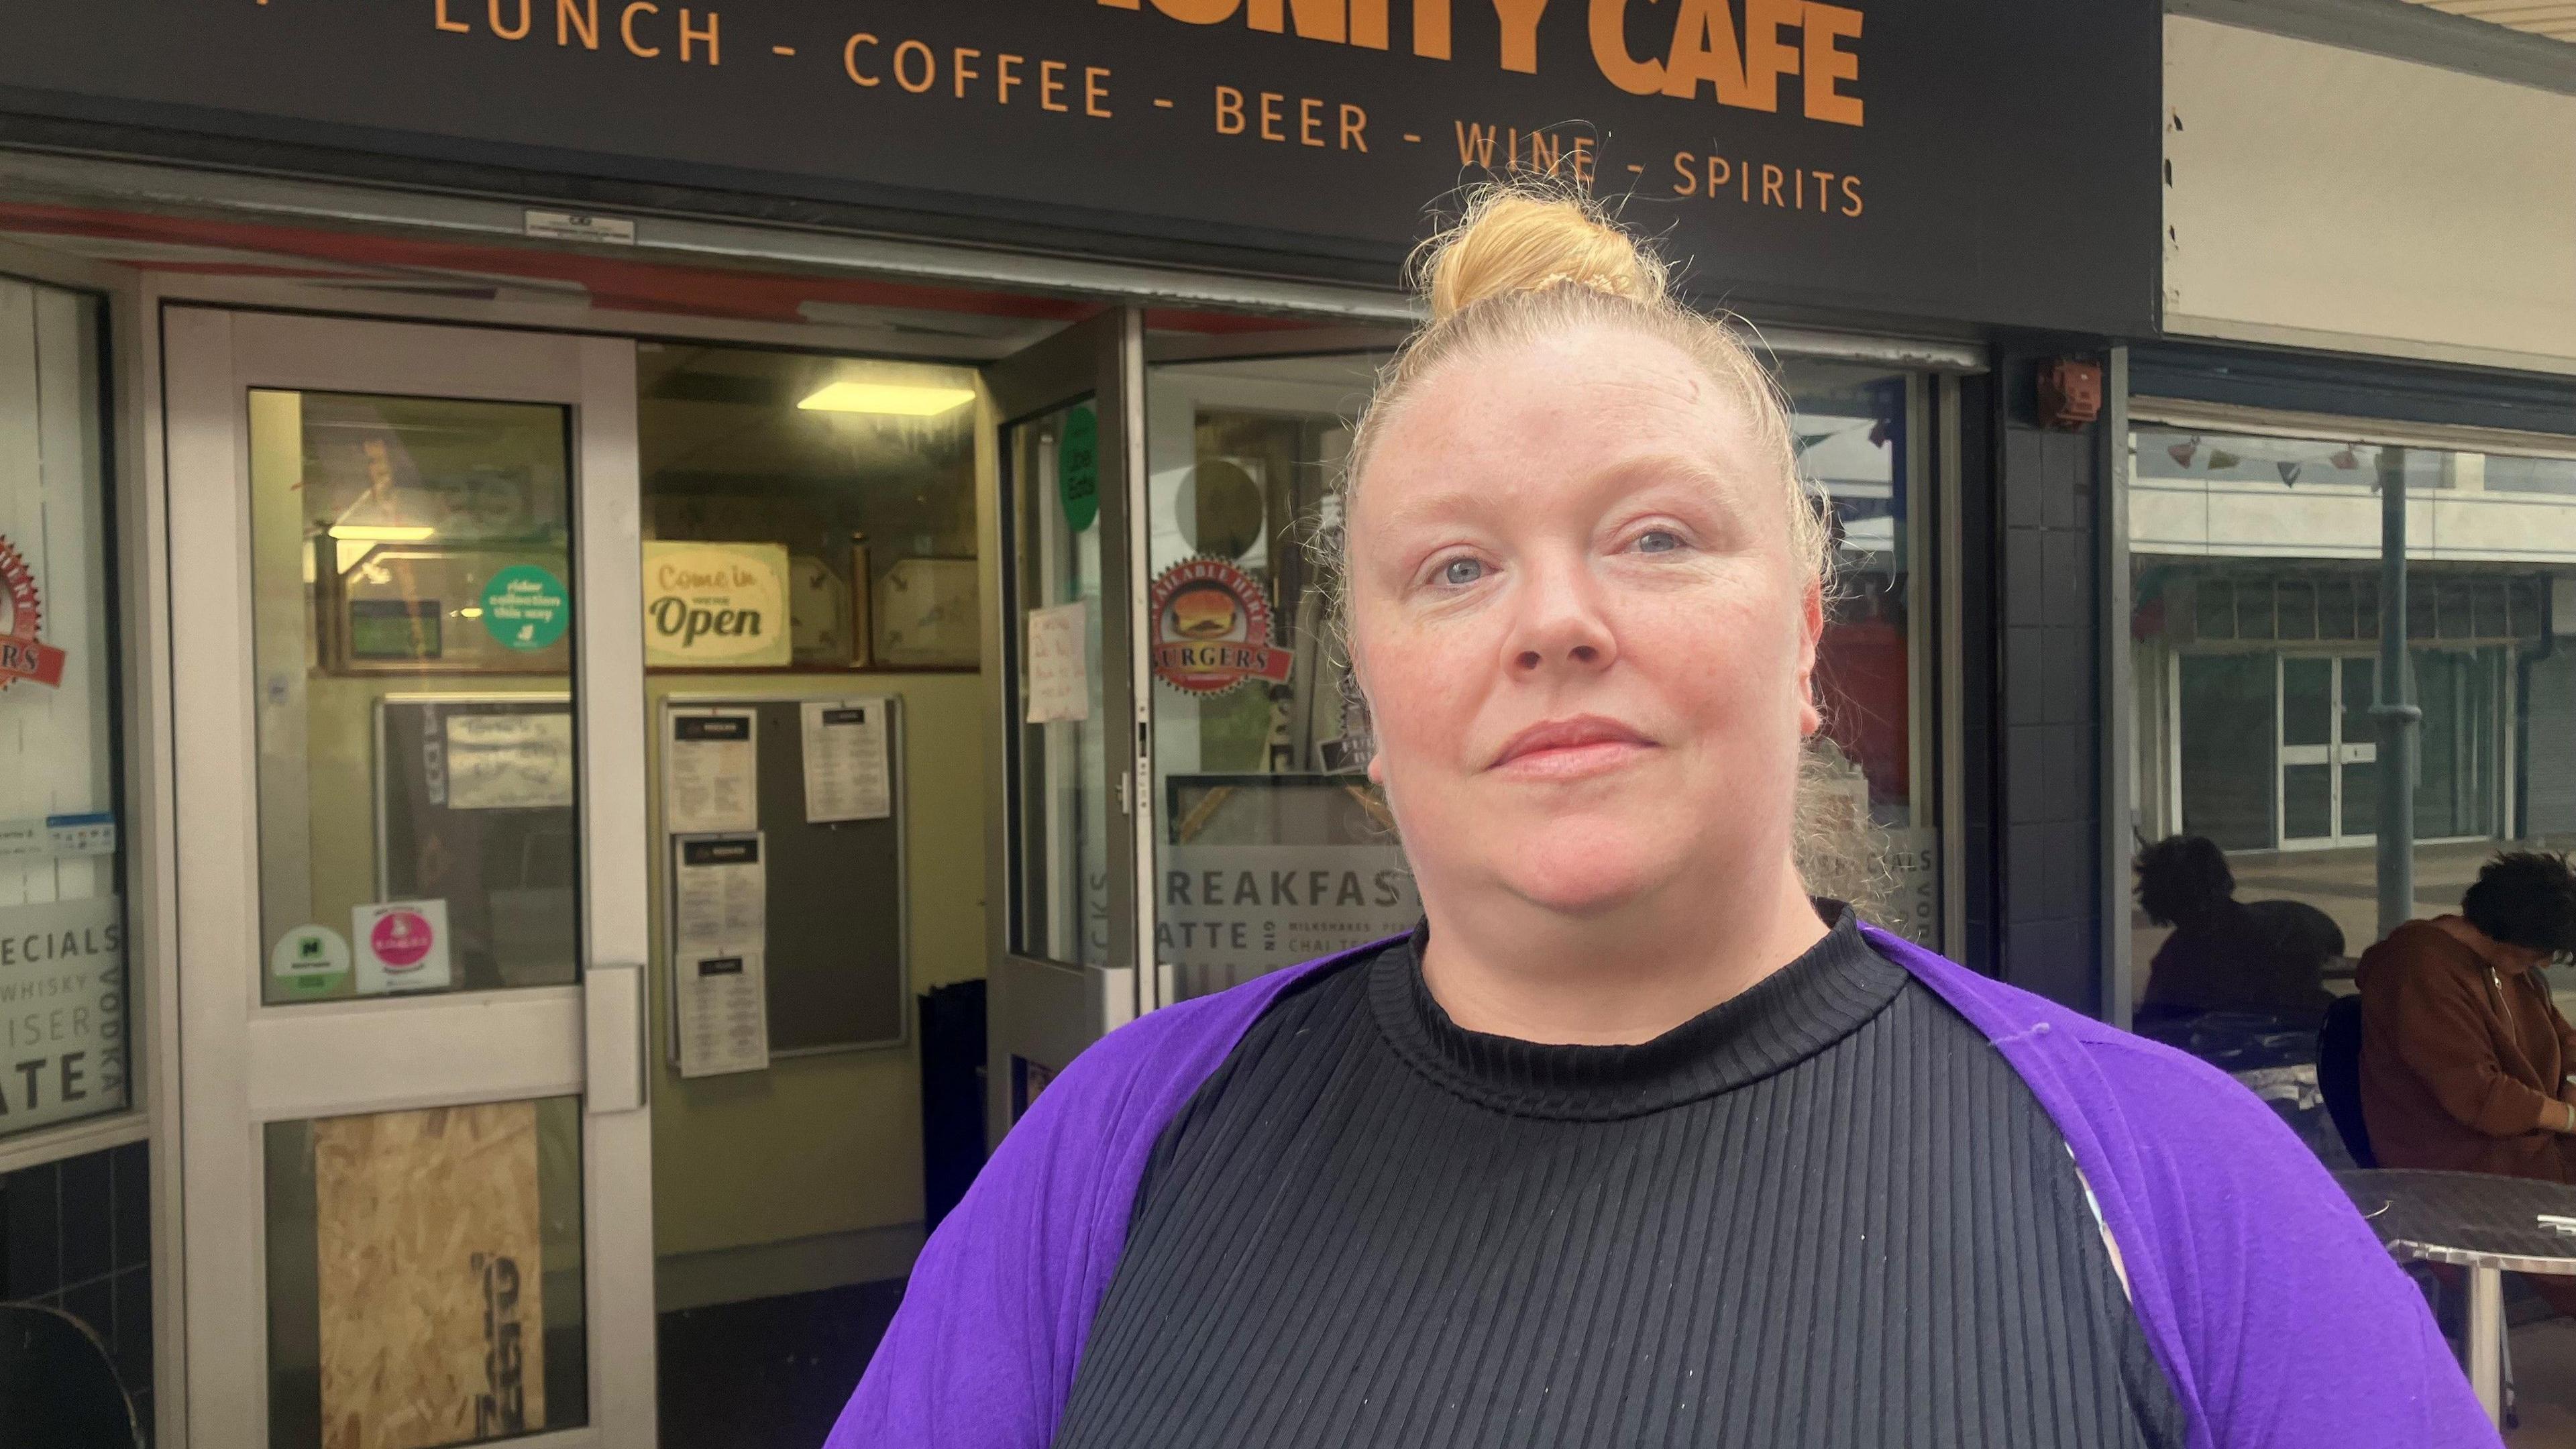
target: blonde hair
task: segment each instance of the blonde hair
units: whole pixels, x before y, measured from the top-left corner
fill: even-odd
[[[1386,365],[1353,437],[1342,481],[1341,520],[1327,541],[1333,575],[1348,580],[1348,520],[1371,453],[1390,419],[1433,373],[1463,356],[1512,348],[1595,327],[1618,328],[1666,343],[1690,358],[1742,406],[1751,426],[1751,456],[1780,492],[1792,557],[1831,603],[1835,584],[1828,500],[1799,473],[1785,396],[1776,380],[1735,334],[1727,317],[1698,313],[1674,298],[1668,265],[1576,188],[1529,181],[1491,183],[1475,190],[1458,221],[1418,247],[1408,270],[1429,314]],[[1794,853],[1808,891],[1866,906],[1884,894],[1884,867],[1864,810],[1856,819],[1826,753],[1810,746],[1801,759]],[[1347,587],[1338,587],[1334,617],[1347,660]]]

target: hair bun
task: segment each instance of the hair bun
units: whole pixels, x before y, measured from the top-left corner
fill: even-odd
[[[1498,182],[1479,189],[1456,225],[1429,240],[1420,254],[1417,274],[1435,324],[1489,297],[1538,291],[1569,282],[1652,307],[1666,300],[1666,267],[1608,219],[1595,202],[1571,190]]]

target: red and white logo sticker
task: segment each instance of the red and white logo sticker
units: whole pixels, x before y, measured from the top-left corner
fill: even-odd
[[[1272,647],[1272,613],[1262,586],[1227,560],[1200,558],[1176,564],[1154,580],[1150,594],[1153,672],[1167,685],[1192,694],[1219,694],[1254,678],[1285,683],[1293,663],[1293,650]]]
[[[0,691],[22,679],[50,687],[59,687],[65,656],[61,650],[43,644],[39,637],[42,619],[41,601],[33,573],[21,554],[6,536],[0,536]]]
[[[416,969],[426,959],[435,943],[435,933],[429,921],[419,913],[408,910],[393,910],[377,919],[370,935],[370,947],[386,970],[396,972]]]

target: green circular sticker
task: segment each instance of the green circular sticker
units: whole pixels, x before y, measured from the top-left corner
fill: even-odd
[[[1057,459],[1060,496],[1068,524],[1077,533],[1090,527],[1098,515],[1098,427],[1096,414],[1089,404],[1076,407],[1066,418],[1059,443]]]
[[[351,966],[351,951],[345,938],[330,928],[305,924],[287,932],[273,948],[271,960],[272,975],[284,982],[289,991],[308,994],[332,993],[345,986]]]
[[[481,622],[496,641],[512,650],[528,651],[547,648],[562,638],[570,622],[567,592],[560,578],[548,570],[536,565],[514,565],[498,571],[486,586],[481,597]]]

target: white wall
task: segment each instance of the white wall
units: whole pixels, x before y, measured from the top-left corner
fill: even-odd
[[[2166,332],[2576,372],[2576,96],[2181,16],[2166,16],[2166,56],[2164,324]]]

